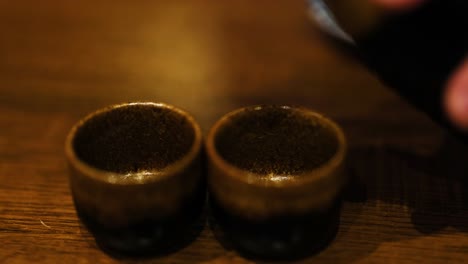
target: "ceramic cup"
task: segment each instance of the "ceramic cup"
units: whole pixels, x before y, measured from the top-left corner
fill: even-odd
[[[65,150],[70,170],[70,183],[72,195],[78,214],[84,223],[95,236],[97,243],[108,249],[131,253],[143,251],[163,251],[175,245],[186,236],[191,226],[198,218],[203,207],[206,194],[202,160],[202,137],[200,128],[193,117],[176,107],[160,103],[128,103],[108,107],[92,113],[77,123],[70,132],[66,141]]]
[[[221,118],[210,130],[206,144],[209,162],[209,175],[208,179],[212,214],[215,222],[228,242],[242,253],[263,258],[289,258],[302,257],[322,248],[333,239],[338,227],[340,207],[340,195],[346,182],[343,166],[347,148],[344,134],[338,125],[322,115],[304,108],[285,106],[253,106],[234,111]]]

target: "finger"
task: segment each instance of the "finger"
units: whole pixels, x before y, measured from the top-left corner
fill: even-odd
[[[449,120],[453,122],[457,127],[463,130],[468,132],[468,58],[465,61],[453,75],[449,80],[446,87],[445,92],[444,99],[443,103]]]
[[[424,0],[370,0],[373,2],[385,8],[392,10],[408,10],[412,8],[414,8],[426,1]]]

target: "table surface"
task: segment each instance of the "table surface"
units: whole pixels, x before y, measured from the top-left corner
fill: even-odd
[[[179,106],[191,112],[198,120],[205,131],[224,113],[241,106],[266,103],[303,105],[325,113],[343,126],[350,144],[349,170],[354,179],[343,207],[339,231],[334,241],[322,252],[301,261],[305,263],[375,263],[436,263],[461,262],[468,258],[468,183],[464,179],[466,150],[425,116],[381,84],[354,60],[339,53],[325,42],[307,15],[307,6],[304,0],[218,1],[212,0],[172,1],[17,1],[1,0],[0,5],[0,239],[0,263],[114,263],[118,262],[171,263],[245,263],[250,261],[223,247],[215,238],[207,224],[193,243],[171,255],[144,259],[118,258],[107,255],[97,247],[93,238],[80,224],[73,206],[69,189],[63,147],[65,136],[73,124],[87,113],[110,104],[131,101],[163,101]]]

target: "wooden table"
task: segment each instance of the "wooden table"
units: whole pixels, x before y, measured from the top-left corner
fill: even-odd
[[[305,1],[250,1],[246,0],[226,1],[205,0],[179,1],[25,1],[1,0],[0,5],[0,241],[0,263],[114,263],[118,262],[179,263],[246,263],[233,251],[223,248],[206,225],[195,242],[176,253],[167,256],[147,259],[113,258],[98,249],[92,237],[77,219],[69,191],[63,145],[68,130],[82,115],[109,104],[130,101],[163,101],[185,108],[196,116],[205,131],[223,114],[240,106],[264,103],[295,104],[304,105],[322,112],[337,120],[345,129],[351,146],[350,171],[356,179],[342,211],[340,230],[332,244],[322,252],[303,261],[307,263],[375,263],[444,263],[468,261],[468,182],[466,178],[466,150],[423,115],[382,85],[353,60],[338,53],[324,41],[307,15]]]

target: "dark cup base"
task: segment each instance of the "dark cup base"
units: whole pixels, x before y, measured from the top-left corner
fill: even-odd
[[[126,227],[118,228],[108,228],[96,222],[93,217],[85,213],[75,201],[75,205],[78,215],[82,222],[95,238],[97,244],[102,250],[111,255],[116,257],[131,256],[146,256],[165,255],[176,251],[184,247],[194,240],[204,227],[204,220],[202,216],[203,207],[206,199],[205,188],[201,188],[192,199],[186,199],[191,202],[184,205],[179,213],[158,221],[152,220],[142,221]]]
[[[217,238],[224,245],[229,244],[241,254],[248,258],[254,259],[271,260],[294,260],[303,258],[317,253],[329,245],[336,235],[339,225],[341,203],[339,198],[329,210],[323,213],[314,212],[298,215],[283,215],[270,218],[266,220],[256,221],[246,219],[230,213],[223,209],[216,200],[210,197],[210,207],[213,218],[211,224]]]

